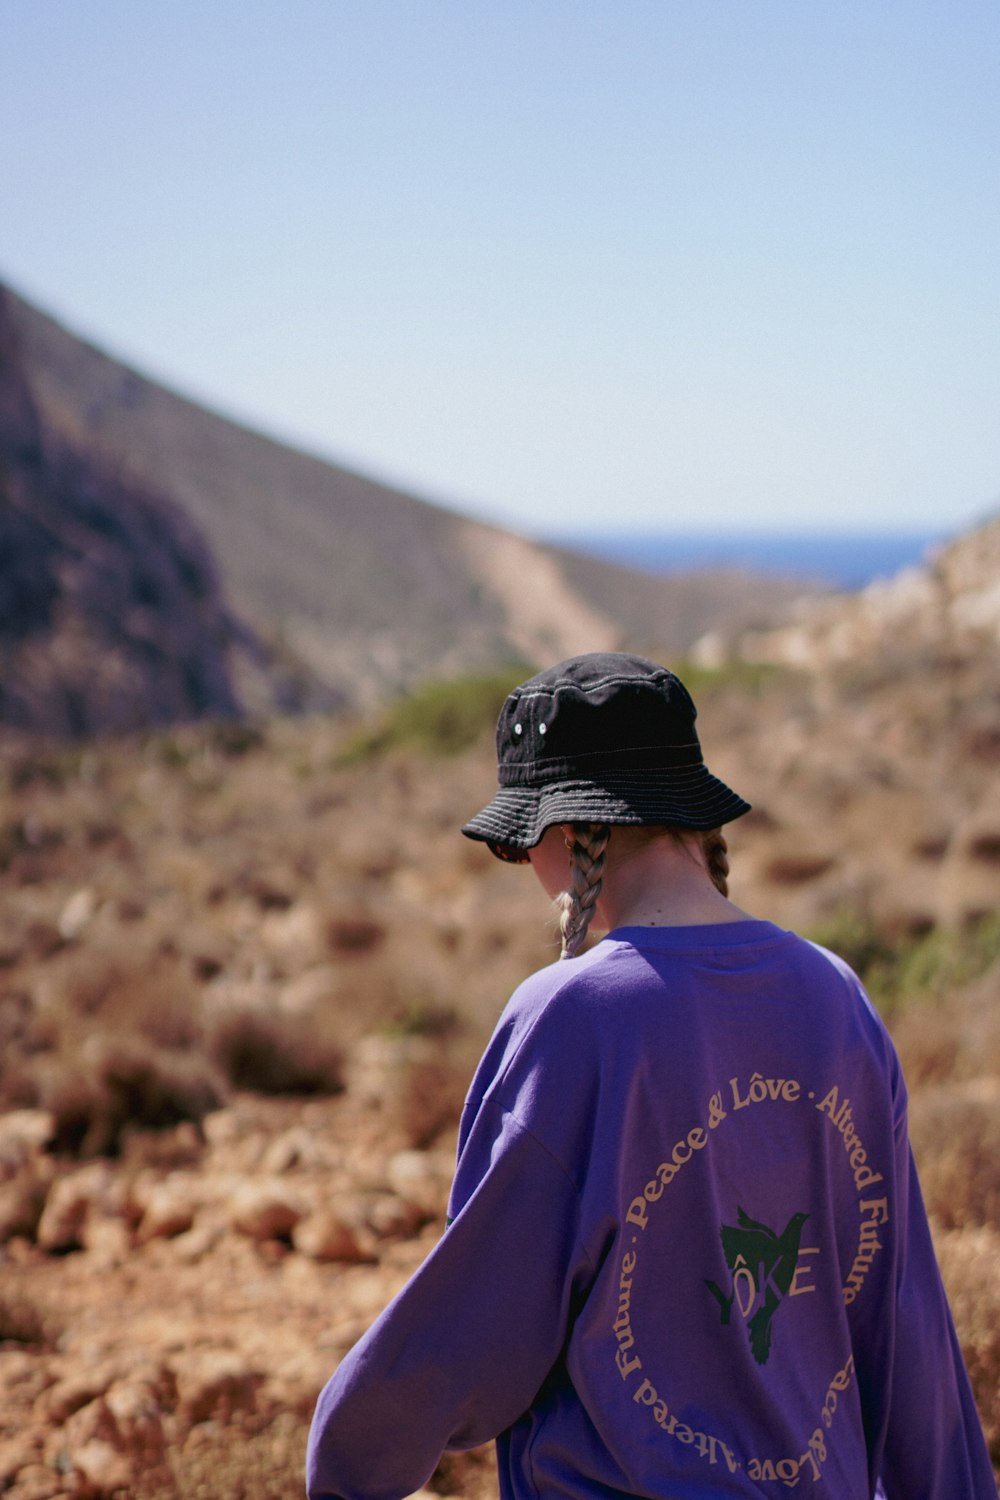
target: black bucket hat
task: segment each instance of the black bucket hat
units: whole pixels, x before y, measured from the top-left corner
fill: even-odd
[[[560,662],[516,688],[505,701],[497,726],[498,791],[490,803],[461,829],[467,837],[485,842],[499,858],[522,862],[552,824],[590,822],[633,825],[669,824],[699,830],[713,829],[746,813],[751,806],[706,769],[694,724],[697,710],[684,684],[667,669],[641,657],[618,653],[589,653]]]

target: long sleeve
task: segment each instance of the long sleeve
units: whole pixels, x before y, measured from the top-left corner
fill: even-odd
[[[399,1500],[426,1482],[446,1447],[467,1448],[496,1436],[525,1412],[557,1358],[567,1336],[571,1309],[589,1276],[589,1265],[576,1245],[579,1208],[576,1187],[561,1165],[510,1113],[491,1102],[481,1104],[463,1140],[452,1203],[456,1217],[422,1267],[340,1365],[320,1396],[309,1440],[307,1475],[309,1500]]]
[[[534,976],[512,997],[476,1074],[462,1124],[449,1228],[422,1268],[338,1369],[320,1397],[309,1443],[310,1500],[401,1500],[428,1480],[442,1452],[497,1437],[502,1492],[510,1497],[628,1495],[758,1495],[769,1478],[831,1496],[868,1497],[881,1474],[886,1500],[998,1500],[939,1274],[908,1146],[905,1088],[890,1041],[850,971],[780,929],[748,921],[705,929],[632,930]],[[805,1224],[784,1276],[767,1247]],[[756,1277],[727,1252],[727,1239],[759,1268]]]
[[[888,1500],[996,1500],[997,1491],[976,1407],[937,1264],[912,1155],[906,1145],[899,1180],[899,1205],[904,1237],[899,1272],[891,1378],[891,1393],[881,1477]]]

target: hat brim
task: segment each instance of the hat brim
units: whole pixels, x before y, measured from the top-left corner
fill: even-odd
[[[661,824],[708,831],[750,812],[750,804],[711,774],[703,764],[689,767],[603,775],[600,780],[565,780],[537,787],[525,786],[501,787],[488,805],[461,829],[467,837],[516,850],[525,850],[536,846],[549,826],[562,823],[602,822],[635,826]]]

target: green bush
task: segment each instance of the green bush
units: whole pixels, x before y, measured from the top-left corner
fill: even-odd
[[[880,932],[870,918],[853,908],[845,907],[829,920],[806,934],[810,939],[835,953],[853,968],[866,986],[872,983],[874,977],[895,962],[895,951],[888,938]]]
[[[703,666],[688,660],[671,661],[669,655],[662,657],[684,684],[698,704],[713,691],[735,686],[756,697],[778,677],[786,678],[791,674],[788,667],[772,663],[747,661],[737,656],[731,657],[717,667]]]
[[[923,933],[894,935],[880,930],[870,918],[848,908],[808,936],[839,955],[857,972],[876,1006],[888,1016],[910,999],[936,998],[977,978],[1000,957],[1000,914],[990,913],[962,927],[938,925]]]
[[[397,747],[413,747],[428,755],[456,754],[472,745],[493,728],[504,700],[511,690],[532,673],[533,668],[522,663],[490,673],[428,682],[390,705],[374,724],[362,728],[348,739],[338,755],[338,764],[354,764]]]

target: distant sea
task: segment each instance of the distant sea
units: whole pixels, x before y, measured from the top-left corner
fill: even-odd
[[[697,570],[713,567],[736,567],[779,576],[808,578],[842,590],[856,590],[878,578],[892,576],[905,567],[921,563],[934,548],[947,539],[945,533],[924,531],[789,531],[679,532],[637,530],[545,538],[555,544],[657,573]]]

